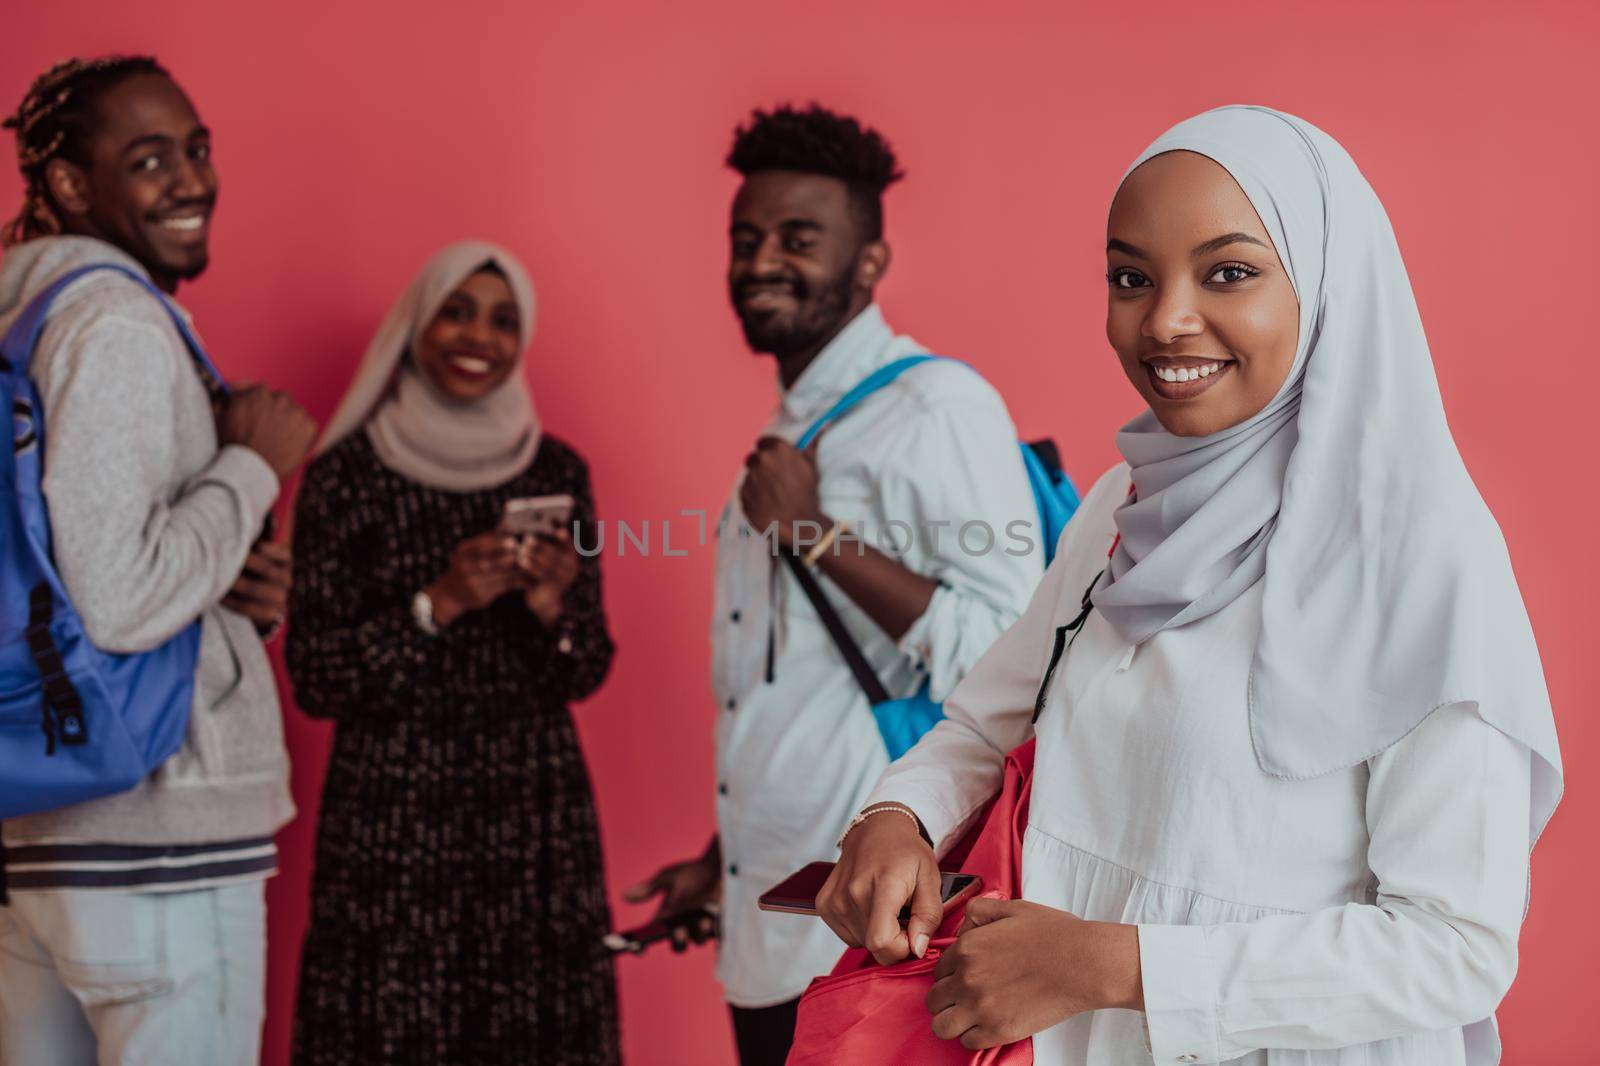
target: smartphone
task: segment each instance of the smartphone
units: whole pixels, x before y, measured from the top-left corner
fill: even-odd
[[[816,897],[832,872],[835,863],[820,861],[811,863],[758,898],[758,907],[763,910],[784,913],[817,915]],[[982,890],[982,879],[976,875],[941,872],[941,899],[945,913],[975,896]],[[901,911],[900,920],[903,925],[909,920],[910,914],[908,906]]]
[[[654,921],[645,925],[626,930],[609,932],[602,937],[603,945],[614,954],[630,953],[639,954],[653,944],[671,938],[675,929],[684,926],[692,926],[707,920],[715,922],[716,912],[709,908],[701,908],[668,920]]]
[[[570,521],[574,503],[573,497],[566,494],[508,499],[505,505],[499,528],[501,532],[520,538],[525,537],[547,535],[553,536],[566,527]]]

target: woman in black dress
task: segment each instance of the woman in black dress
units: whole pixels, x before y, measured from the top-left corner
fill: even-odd
[[[308,714],[338,722],[321,805],[311,921],[304,945],[294,1046],[298,1066],[540,1064],[612,1064],[619,1058],[613,969],[600,939],[609,926],[598,831],[588,776],[567,704],[593,693],[607,673],[613,649],[602,611],[598,557],[581,558],[567,533],[520,541],[497,531],[507,500],[568,494],[585,543],[593,543],[594,510],[585,464],[570,447],[541,432],[519,364],[534,322],[532,290],[516,259],[494,245],[463,241],[435,255],[380,328],[308,471],[296,509],[294,620],[286,654],[297,701]]]

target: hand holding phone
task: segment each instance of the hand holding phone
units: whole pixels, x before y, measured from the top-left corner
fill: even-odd
[[[292,577],[292,558],[289,546],[266,538],[252,546],[240,574],[220,604],[251,620],[264,643],[274,639],[286,620]]]
[[[868,947],[877,962],[889,966],[910,956],[921,958],[944,918],[939,865],[933,849],[913,819],[885,813],[865,819],[845,837],[839,863],[816,898],[821,918],[848,947]],[[909,921],[901,917],[909,905]]]
[[[639,927],[606,933],[601,942],[614,954],[641,954],[652,944],[671,939],[675,952],[683,952],[689,943],[700,944],[717,936],[717,912],[713,904],[664,919],[657,919]]]
[[[809,864],[758,898],[758,908],[774,912],[818,916],[817,896],[835,869],[835,863],[818,861]],[[940,872],[940,898],[944,914],[982,892],[982,879],[976,875]],[[911,918],[909,904],[901,908],[898,920],[904,927]]]
[[[464,615],[487,608],[502,596],[524,585],[517,563],[517,540],[499,532],[488,532],[464,540],[453,549],[445,572],[423,590],[432,602],[434,623],[445,628]]]

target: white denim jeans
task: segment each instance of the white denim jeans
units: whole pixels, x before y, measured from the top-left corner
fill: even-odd
[[[0,908],[0,1066],[256,1066],[264,1014],[265,927],[264,882],[172,894],[73,890],[13,893],[8,907]]]

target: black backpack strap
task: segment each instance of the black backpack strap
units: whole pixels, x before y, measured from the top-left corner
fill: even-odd
[[[813,606],[827,631],[849,666],[857,682],[871,704],[879,704],[890,700],[890,695],[876,675],[806,564],[797,555],[785,554],[784,558],[798,583]]]
[[[1042,438],[1034,441],[1026,442],[1026,447],[1030,449],[1039,460],[1047,472],[1054,478],[1064,473],[1064,468],[1062,463],[1058,446],[1054,440],[1049,438]]]
[[[62,657],[50,629],[54,611],[54,593],[48,582],[40,582],[31,589],[29,622],[26,632],[27,643],[41,678],[41,726],[46,738],[46,755],[54,755],[57,742],[67,745],[83,745],[88,739],[84,709],[79,693],[67,675]]]
[[[1037,693],[1031,723],[1036,724],[1044,708],[1055,672],[1065,652],[1077,638],[1093,609],[1092,594],[1107,571],[1104,567],[1093,579],[1083,595],[1080,606],[1080,611],[1073,620],[1055,629],[1054,644],[1048,666]]]

